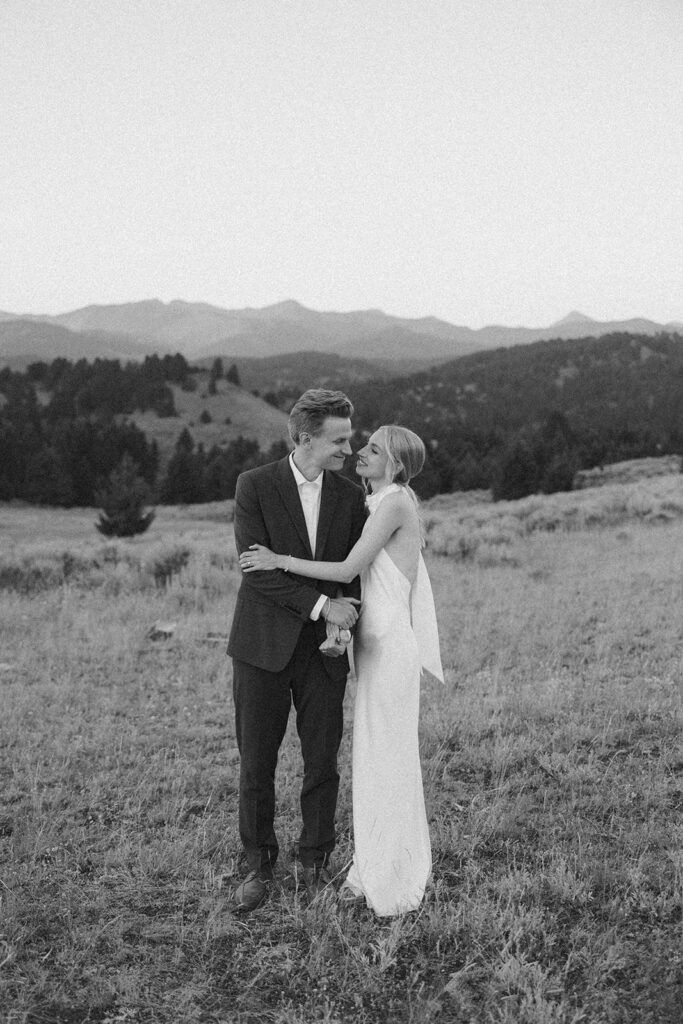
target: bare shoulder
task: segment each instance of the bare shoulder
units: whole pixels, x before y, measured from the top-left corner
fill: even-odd
[[[383,512],[383,514],[406,521],[411,518],[417,518],[417,510],[415,504],[406,491],[402,487],[398,490],[387,494],[381,502],[378,508],[378,512]]]

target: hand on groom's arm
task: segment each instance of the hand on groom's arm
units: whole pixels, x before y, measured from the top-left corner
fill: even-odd
[[[322,615],[326,622],[330,623],[343,629],[351,629],[355,624],[358,618],[358,610],[356,606],[360,603],[356,598],[341,597],[329,598],[322,610]]]

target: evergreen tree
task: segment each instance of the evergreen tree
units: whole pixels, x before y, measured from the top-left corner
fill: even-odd
[[[225,375],[225,379],[231,383],[237,386],[241,386],[241,382],[237,366],[234,362],[228,370]]]
[[[291,450],[291,446],[284,440],[279,440],[272,443],[265,457],[265,462],[272,462],[277,461],[287,456]]]
[[[211,395],[215,395],[217,391],[216,384],[217,380],[222,379],[224,375],[222,359],[218,356],[214,361],[209,376],[208,393]]]
[[[170,382],[181,385],[189,374],[190,370],[189,365],[183,355],[178,352],[173,355],[164,355],[161,361],[165,379]]]
[[[161,488],[161,501],[167,504],[189,504],[203,502],[205,498],[203,475],[204,471],[205,455],[202,447],[195,453],[193,439],[188,429],[184,428],[179,436]]]
[[[488,467],[483,459],[477,459],[471,450],[467,450],[453,463],[453,475],[451,483],[451,489],[464,491],[482,489],[487,489],[489,485]]]
[[[493,481],[492,492],[494,500],[516,500],[536,492],[538,485],[538,467],[532,451],[528,444],[523,439],[516,439],[503,454],[498,464]]]
[[[237,479],[239,474],[266,461],[274,461],[284,455],[288,450],[284,443],[274,443],[267,456],[263,456],[256,441],[240,436],[223,448],[215,446],[209,452],[205,462],[204,477],[205,500],[223,500],[234,497]]]
[[[109,476],[107,485],[99,490],[96,495],[97,503],[102,505],[99,521],[95,524],[97,529],[106,536],[128,537],[145,532],[151,524],[155,516],[154,511],[143,511],[150,500],[149,487],[139,474],[137,465],[128,454],[124,454],[119,464]]]
[[[65,467],[60,453],[53,447],[44,447],[29,457],[26,462],[22,497],[30,502],[43,505],[69,507],[75,504],[75,493],[70,474]]]
[[[578,459],[568,451],[553,456],[544,467],[540,481],[540,488],[541,492],[548,494],[560,491],[572,491],[574,477],[579,467]]]

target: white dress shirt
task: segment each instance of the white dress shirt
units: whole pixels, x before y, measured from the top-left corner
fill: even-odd
[[[289,457],[291,468],[296,482],[307,529],[312,556],[315,557],[317,531],[323,479],[323,470],[314,481],[309,481],[300,471],[294,461],[292,452]],[[310,619],[317,620],[327,600],[327,596],[322,594],[310,614]]]

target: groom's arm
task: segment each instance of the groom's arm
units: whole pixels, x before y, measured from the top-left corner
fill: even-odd
[[[243,577],[243,585],[247,585],[301,618],[308,619],[321,594],[311,586],[303,583],[280,570],[254,573]],[[270,547],[272,543],[266,524],[259,496],[253,482],[248,475],[243,474],[238,477],[235,496],[234,531],[238,555],[256,542]]]
[[[243,583],[304,620],[309,620],[322,595],[319,591],[299,577],[279,570],[249,574],[243,577]],[[238,554],[257,543],[273,548],[273,542],[268,530],[259,496],[256,488],[248,473],[238,477],[235,499],[234,531]],[[348,603],[331,600],[334,606],[326,612],[328,618],[350,626]],[[353,611],[353,622],[357,616]],[[344,604],[348,607],[335,607]]]

